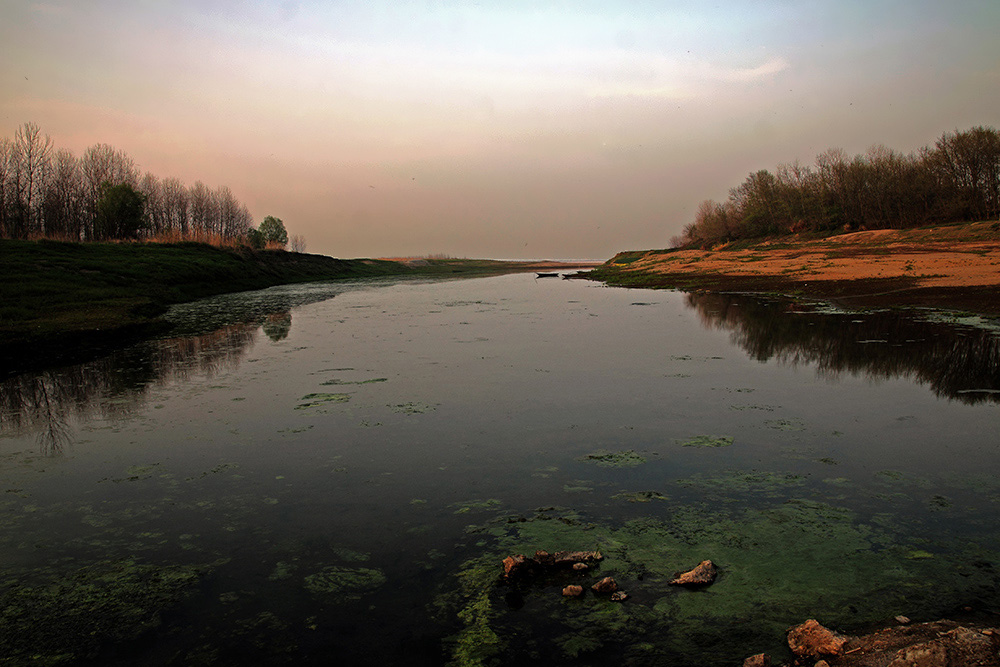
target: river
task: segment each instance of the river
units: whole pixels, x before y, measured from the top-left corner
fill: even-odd
[[[785,657],[784,630],[808,618],[849,633],[904,615],[919,620],[997,610],[1000,545],[1000,336],[994,322],[927,311],[840,312],[827,306],[738,296],[620,289],[582,280],[551,280],[516,274],[464,280],[381,280],[289,286],[219,297],[173,309],[171,334],[83,364],[11,378],[0,385],[0,611],[0,641],[12,664],[191,665],[269,664],[736,665],[753,652]],[[503,557],[539,550],[600,550],[604,557],[594,570],[546,572],[510,584],[499,581]],[[670,578],[707,558],[721,569],[714,584],[698,589],[671,586]],[[610,574],[629,597],[621,602],[593,593],[571,600],[560,593],[569,582],[587,586]]]

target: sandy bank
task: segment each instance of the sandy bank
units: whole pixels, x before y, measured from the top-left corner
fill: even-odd
[[[706,250],[657,250],[621,253],[602,266],[593,276],[617,285],[754,292],[778,292],[832,299],[852,307],[903,305],[942,307],[1000,316],[1000,222],[985,222],[908,230],[882,230],[852,233],[821,239],[793,237],[741,247],[734,244]]]

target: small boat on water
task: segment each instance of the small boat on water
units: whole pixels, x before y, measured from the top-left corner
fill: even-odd
[[[536,272],[536,278],[542,278],[559,277],[559,273],[540,272]]]

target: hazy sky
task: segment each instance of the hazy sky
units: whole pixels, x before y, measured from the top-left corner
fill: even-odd
[[[0,0],[0,136],[12,137],[18,125],[32,120],[60,146],[80,153],[91,144],[106,142],[130,154],[144,172],[230,187],[260,221],[268,213],[283,218],[290,233],[305,235],[309,251],[344,257],[443,254],[473,257],[606,259],[618,250],[666,246],[705,198],[721,200],[752,171],[796,160],[809,164],[830,146],[858,154],[877,142],[907,152],[932,143],[945,131],[1000,123],[1000,3],[996,0],[824,0],[680,2],[375,1],[275,2],[119,0]]]

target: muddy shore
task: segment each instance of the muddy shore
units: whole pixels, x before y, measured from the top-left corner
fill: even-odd
[[[852,309],[899,306],[932,307],[1000,317],[1000,222],[990,221],[906,230],[865,231],[820,238],[799,236],[768,240],[757,243],[731,243],[707,249],[676,249],[621,252],[593,272],[590,277],[620,286],[759,293],[776,293],[827,300]]]

